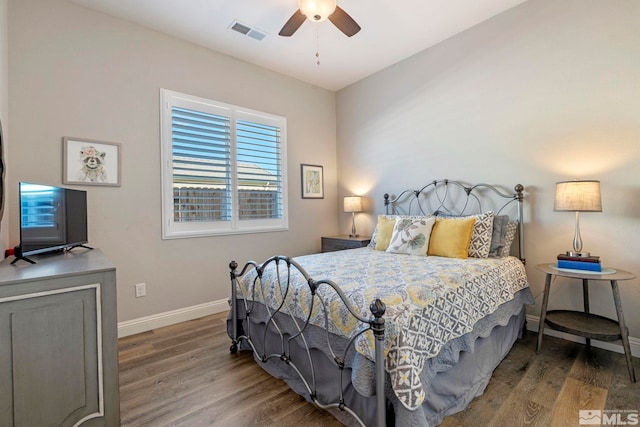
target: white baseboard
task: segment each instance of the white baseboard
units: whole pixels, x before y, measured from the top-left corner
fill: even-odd
[[[122,322],[118,323],[118,336],[119,338],[191,320],[225,311],[229,309],[228,303],[227,299],[223,299],[180,309]],[[585,339],[580,337],[547,328],[545,328],[544,334],[575,342],[585,343]],[[624,353],[623,349],[621,344],[591,340],[592,346],[620,353]],[[539,325],[539,316],[531,315],[527,315],[527,330],[537,333]],[[633,337],[629,337],[631,352],[634,357],[640,357],[640,339]]]
[[[229,310],[227,298],[222,300],[214,301],[180,309],[131,320],[118,323],[118,336],[119,338],[179,323],[218,313]]]
[[[605,342],[591,339],[591,346],[623,354],[624,352],[622,345],[615,342]],[[575,342],[584,343],[586,342],[584,338],[558,331],[546,327],[543,334],[556,337]],[[527,323],[527,330],[532,331],[537,333],[539,325],[539,316],[531,315],[526,315]],[[633,356],[640,357],[640,339],[633,337],[629,337],[631,352]]]

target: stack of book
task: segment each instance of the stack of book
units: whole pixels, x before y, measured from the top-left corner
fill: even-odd
[[[564,254],[559,254],[557,257],[557,267],[561,268],[579,270],[586,270],[590,271],[601,272],[602,268],[599,256],[571,256]]]

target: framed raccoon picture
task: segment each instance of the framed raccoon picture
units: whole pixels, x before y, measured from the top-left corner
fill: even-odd
[[[87,139],[68,137],[63,137],[63,183],[68,184],[110,186],[120,186],[120,172],[121,144],[117,143],[91,140]]]

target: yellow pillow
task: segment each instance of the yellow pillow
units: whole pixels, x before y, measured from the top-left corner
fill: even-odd
[[[395,217],[390,218],[385,216],[380,215],[378,218],[378,222],[376,228],[376,241],[375,250],[384,251],[388,248],[396,221]]]
[[[437,256],[466,259],[468,256],[468,249],[476,218],[461,219],[454,219],[438,218],[434,224],[430,238],[428,252],[428,256]]]

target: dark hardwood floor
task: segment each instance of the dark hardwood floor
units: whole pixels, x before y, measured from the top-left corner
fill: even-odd
[[[230,342],[225,327],[226,312],[119,339],[121,418],[122,426],[292,426],[304,423],[304,427],[341,425],[331,416],[290,391],[284,382],[271,377],[256,364],[248,352],[229,353]],[[441,426],[578,426],[578,414],[580,409],[619,411],[629,410],[640,411],[640,383],[630,383],[623,355],[595,348],[588,351],[584,345],[545,336],[540,354],[535,353],[535,333],[528,332],[514,347],[495,372],[484,394],[473,401],[466,410],[445,419]],[[634,358],[636,374],[640,374],[640,359]]]

